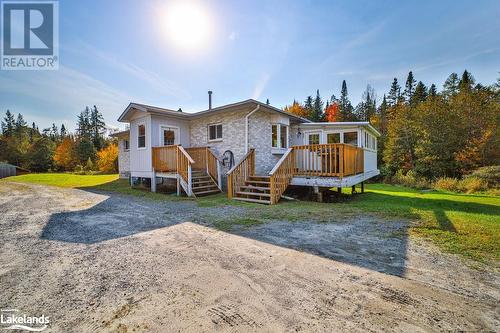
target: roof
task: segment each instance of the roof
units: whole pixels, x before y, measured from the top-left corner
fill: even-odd
[[[112,137],[118,137],[122,136],[129,135],[130,130],[125,130],[123,131],[115,132],[110,134],[109,136]]]
[[[12,168],[12,167],[17,169],[20,170],[28,172],[30,172],[30,170],[23,168],[20,167],[12,164],[1,162],[0,163],[0,168],[5,168],[7,167]]]
[[[365,121],[361,121],[359,122],[311,122],[303,124],[301,125],[306,126],[315,126],[332,127],[336,127],[355,126],[361,126],[369,128],[377,137],[381,136],[380,132],[371,125],[370,122]]]
[[[225,105],[218,107],[197,112],[189,113],[151,106],[137,103],[130,103],[118,119],[119,122],[125,121],[126,114],[133,109],[136,109],[141,111],[187,119],[192,118],[197,118],[215,113],[223,112],[231,110],[233,108],[250,104],[255,104],[267,109],[267,110],[283,114],[295,119],[301,122],[308,123],[311,121],[267,104],[253,99],[249,99],[247,100]]]

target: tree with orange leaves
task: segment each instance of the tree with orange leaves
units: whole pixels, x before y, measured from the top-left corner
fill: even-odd
[[[295,100],[294,100],[291,106],[285,106],[284,111],[290,113],[291,113],[300,117],[306,118],[309,116],[308,111],[307,109],[303,107],[300,103]]]
[[[102,149],[97,153],[97,164],[100,171],[106,173],[116,173],[118,169],[118,149],[117,144],[113,143]]]
[[[336,103],[332,103],[326,108],[325,113],[325,118],[327,122],[335,122],[339,121],[340,117],[339,110],[339,105]]]
[[[55,164],[60,168],[67,171],[73,170],[78,162],[78,158],[76,150],[76,145],[74,139],[70,136],[66,136],[62,141],[56,148],[53,159]]]

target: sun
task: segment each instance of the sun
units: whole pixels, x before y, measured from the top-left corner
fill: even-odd
[[[165,8],[161,19],[163,28],[168,38],[173,44],[182,49],[190,50],[202,48],[208,44],[212,33],[212,22],[209,13],[200,3],[194,1],[184,0],[171,3]]]

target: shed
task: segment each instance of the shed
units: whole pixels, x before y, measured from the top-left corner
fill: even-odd
[[[30,171],[26,169],[10,164],[6,163],[5,163],[0,163],[0,179],[12,176],[20,175],[30,173]]]

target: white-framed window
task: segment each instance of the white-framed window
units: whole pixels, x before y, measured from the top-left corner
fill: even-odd
[[[372,149],[370,150],[375,150],[377,149],[376,142],[376,138],[372,135],[368,133],[365,133],[365,148]]]
[[[208,140],[211,141],[222,140],[223,135],[222,130],[222,124],[212,124],[208,125]]]
[[[138,127],[138,148],[145,148],[146,146],[146,131],[145,124],[139,124]]]
[[[349,144],[355,146],[359,145],[358,144],[358,132],[344,132],[344,142],[345,144]]]
[[[318,133],[312,133],[308,134],[308,143],[309,145],[316,144],[320,144],[320,134]]]
[[[289,148],[288,147],[288,131],[289,129],[287,125],[279,124],[272,124],[272,148],[283,149]]]
[[[331,144],[340,143],[341,141],[340,133],[327,133],[326,136],[326,143]]]
[[[123,142],[123,147],[124,151],[129,151],[130,147],[130,144],[128,139],[124,139]]]
[[[175,127],[161,126],[160,129],[160,136],[161,144],[163,144],[163,146],[175,145],[179,143],[179,128]]]

